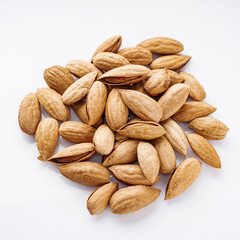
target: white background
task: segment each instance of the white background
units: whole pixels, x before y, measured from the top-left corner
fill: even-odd
[[[214,239],[239,239],[240,231],[240,201],[239,116],[239,63],[239,28],[240,20],[239,13],[240,5],[238,0],[218,1],[144,1],[140,0],[132,1],[89,1],[19,1],[0,0],[0,40],[1,92],[0,97],[1,111],[0,126],[1,130],[0,201],[0,239],[4,240],[87,239]],[[46,85],[42,77],[44,69],[56,64],[63,65],[70,59],[78,59],[89,60],[95,49],[102,41],[115,34],[120,34],[123,38],[123,47],[134,46],[144,39],[157,36],[166,36],[178,39],[186,46],[183,54],[191,55],[192,58],[185,70],[195,76],[205,88],[207,93],[206,101],[219,109],[213,115],[229,125],[230,131],[225,140],[212,141],[222,160],[222,170],[215,169],[203,163],[201,174],[194,184],[185,192],[173,200],[163,201],[167,176],[161,176],[160,181],[156,186],[162,190],[160,197],[152,204],[138,212],[122,216],[112,214],[109,208],[97,216],[90,216],[86,208],[86,200],[94,188],[74,184],[60,175],[56,167],[37,160],[38,154],[34,138],[22,133],[18,126],[17,118],[20,101],[28,93]],[[59,143],[56,151],[71,144],[63,141],[61,146]],[[77,119],[73,112],[70,119]],[[178,158],[181,162],[184,158],[178,154]],[[193,155],[190,150],[189,157]]]

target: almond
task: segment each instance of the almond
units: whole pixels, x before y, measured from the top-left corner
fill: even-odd
[[[86,107],[86,102],[84,101],[80,103],[72,106],[73,109],[76,114],[83,123],[87,124],[88,122],[88,117]]]
[[[133,90],[138,91],[144,94],[148,95],[148,94],[144,87],[145,81],[144,80],[139,82],[138,82],[132,85],[131,88]]]

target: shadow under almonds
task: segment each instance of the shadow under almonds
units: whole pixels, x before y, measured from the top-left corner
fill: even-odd
[[[35,139],[35,134],[33,135],[29,135],[22,132],[21,132],[23,140],[28,143],[33,144],[36,142]]]

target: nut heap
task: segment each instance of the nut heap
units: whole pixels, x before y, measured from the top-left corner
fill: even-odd
[[[31,93],[24,98],[19,108],[19,124],[22,131],[30,135],[35,134],[37,147],[40,153],[39,160],[48,161],[59,166],[59,170],[63,176],[75,182],[90,186],[100,186],[89,197],[87,201],[87,207],[92,216],[101,212],[110,204],[111,212],[118,214],[124,214],[136,211],[148,205],[157,199],[161,190],[151,187],[159,181],[159,174],[171,174],[166,190],[165,200],[174,198],[187,189],[199,175],[202,163],[195,158],[188,158],[176,167],[176,158],[174,150],[185,156],[187,155],[188,143],[199,158],[211,166],[217,168],[221,168],[221,161],[215,149],[206,139],[217,140],[225,138],[229,129],[226,125],[217,119],[207,116],[216,111],[215,107],[202,101],[206,96],[205,91],[199,82],[191,75],[185,72],[175,72],[183,67],[192,57],[177,54],[183,50],[183,45],[174,39],[159,37],[148,39],[140,43],[135,47],[130,47],[119,50],[122,40],[121,36],[117,35],[108,39],[98,47],[89,62],[81,60],[70,60],[64,67],[58,66],[53,66],[44,71],[44,78],[49,88],[38,88],[36,93]],[[53,155],[60,134],[65,139],[76,144],[66,148]],[[190,122],[188,126],[196,132],[187,135],[177,122]],[[110,182],[110,175],[108,168],[117,180],[131,186],[118,190],[118,182]],[[82,122],[68,121],[70,114],[70,105]],[[96,153],[102,154],[102,164],[87,161]],[[52,117],[41,120],[40,104]],[[152,53],[162,55],[153,60]],[[136,116],[129,120],[130,111]],[[189,96],[193,101],[186,101]],[[79,78],[76,82],[73,76]],[[61,121],[60,128],[57,120]]]

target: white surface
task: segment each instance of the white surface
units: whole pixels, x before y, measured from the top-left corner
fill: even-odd
[[[239,239],[240,205],[239,142],[239,39],[239,12],[240,2],[236,0],[220,1],[112,1],[16,1],[0,0],[0,30],[1,102],[1,139],[0,206],[0,240],[9,240],[82,239],[196,239]],[[185,48],[183,54],[190,54],[192,58],[186,69],[200,81],[207,91],[207,102],[219,108],[213,115],[229,125],[230,131],[225,140],[213,142],[222,160],[222,169],[218,170],[203,163],[201,174],[192,187],[175,199],[168,201],[163,201],[167,176],[161,176],[160,182],[155,186],[162,190],[160,197],[153,204],[138,212],[123,216],[113,215],[109,208],[97,216],[90,216],[86,208],[86,200],[93,189],[69,181],[59,174],[57,168],[49,164],[44,164],[37,160],[38,153],[33,138],[21,133],[17,120],[19,103],[25,95],[39,87],[46,87],[42,76],[44,69],[57,64],[64,65],[69,59],[80,59],[89,60],[96,47],[103,41],[114,34],[121,34],[123,38],[123,47],[132,46],[147,38],[157,36],[166,36],[176,38],[184,44]],[[65,141],[59,149],[69,144]],[[76,119],[73,113],[71,119]],[[178,156],[181,161],[184,157]]]

